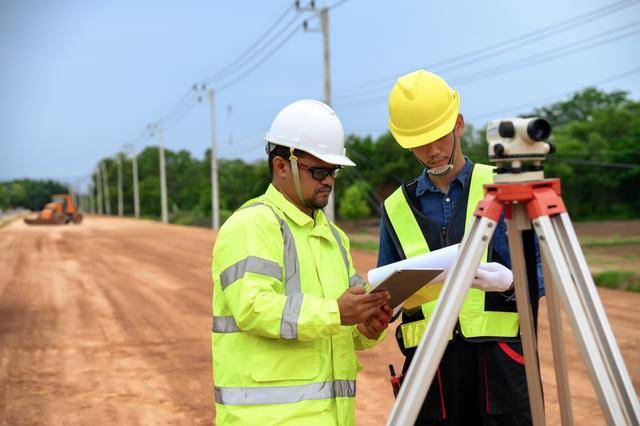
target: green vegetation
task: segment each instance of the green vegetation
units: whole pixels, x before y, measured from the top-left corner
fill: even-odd
[[[57,182],[50,180],[42,180],[20,179],[7,182],[0,183],[0,209],[4,210],[12,208],[21,207],[35,211],[41,209],[50,199],[51,194],[62,193],[68,193],[67,187]]]
[[[370,216],[371,210],[367,202],[366,197],[367,183],[363,181],[359,181],[348,187],[344,192],[340,201],[339,214],[341,218],[349,220],[352,219],[363,219]]]
[[[636,292],[640,292],[640,277],[631,271],[621,270],[613,270],[609,271],[606,271],[595,274],[593,278],[597,286],[608,288],[626,290]]]
[[[377,241],[360,241],[351,239],[350,242],[350,248],[377,252],[379,247],[379,245]]]
[[[605,247],[625,245],[631,245],[640,244],[640,238],[634,237],[629,238],[620,238],[600,239],[588,238],[580,239],[580,245],[583,247]]]
[[[640,197],[636,196],[640,173],[640,167],[607,167],[602,165],[640,164],[640,102],[629,99],[627,92],[618,91],[607,93],[588,87],[565,101],[555,103],[523,115],[537,115],[549,119],[554,127],[552,140],[558,151],[549,157],[546,166],[546,176],[562,178],[564,198],[574,220],[613,218],[627,219],[640,217]],[[355,168],[346,168],[336,185],[336,206],[339,217],[345,219],[359,219],[379,216],[380,202],[403,182],[418,177],[422,168],[410,152],[399,147],[387,132],[376,139],[351,135],[347,137],[347,154],[359,165]],[[209,151],[202,160],[183,150],[177,152],[166,150],[168,185],[168,202],[171,222],[209,226],[211,213]],[[266,160],[249,163],[237,160],[219,160],[221,220],[225,219],[245,201],[263,193],[270,181]],[[63,186],[54,182],[20,180],[0,184],[0,209],[22,206],[34,210],[41,209],[51,193],[65,190]],[[159,219],[160,213],[158,147],[148,147],[138,155],[140,184],[141,216]],[[468,126],[461,141],[465,155],[475,161],[487,163],[487,145],[483,130]],[[123,162],[125,215],[133,215],[131,175],[131,163],[128,159]],[[117,204],[116,165],[113,157],[105,160],[109,178],[112,212]]]

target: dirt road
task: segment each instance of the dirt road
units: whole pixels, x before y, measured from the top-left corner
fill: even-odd
[[[210,424],[214,422],[210,353],[210,253],[215,236],[212,231],[126,219],[88,217],[81,226],[29,227],[18,221],[0,229],[0,409],[0,424]],[[386,379],[388,362],[402,365],[393,339],[389,338],[378,348],[360,356],[365,368],[358,379],[358,424],[375,425],[383,423],[393,402]],[[640,295],[613,291],[601,291],[602,296],[636,388],[640,387],[640,316]],[[572,339],[568,339],[576,422],[603,423],[595,397]],[[558,416],[549,351],[547,323],[543,315],[541,323],[541,346],[544,383],[551,422],[557,422]],[[374,265],[375,255],[369,252],[354,251],[354,259],[361,274]]]

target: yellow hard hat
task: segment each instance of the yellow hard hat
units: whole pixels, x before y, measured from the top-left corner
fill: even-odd
[[[421,69],[399,78],[393,88],[389,97],[389,128],[396,141],[404,148],[412,148],[434,142],[453,130],[459,111],[459,94],[449,86],[441,77]]]

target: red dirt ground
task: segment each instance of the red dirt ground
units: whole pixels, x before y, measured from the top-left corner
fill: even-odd
[[[81,226],[52,226],[28,227],[18,220],[0,230],[0,414],[0,424],[212,424],[215,420],[211,374],[210,345],[211,294],[210,255],[216,233],[203,229],[160,224],[156,222],[89,216]],[[383,425],[394,401],[387,381],[389,361],[401,368],[401,357],[392,336],[378,347],[359,356],[366,369],[359,376],[357,404],[357,423],[365,425]],[[636,388],[640,388],[640,330],[639,326],[640,295],[610,290],[600,290],[601,296]],[[576,424],[595,424],[604,422],[573,338],[566,337]],[[543,306],[540,323],[542,372],[550,424],[559,423],[548,337],[548,325]],[[353,257],[362,275],[375,264],[375,253],[354,250]]]

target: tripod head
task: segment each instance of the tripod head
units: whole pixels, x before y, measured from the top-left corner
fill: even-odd
[[[544,179],[542,162],[546,157],[546,155],[554,152],[555,148],[552,144],[545,142],[551,136],[551,124],[544,118],[532,117],[530,118],[510,118],[491,121],[487,125],[486,135],[489,146],[489,159],[497,164],[498,168],[495,182],[517,182]]]

